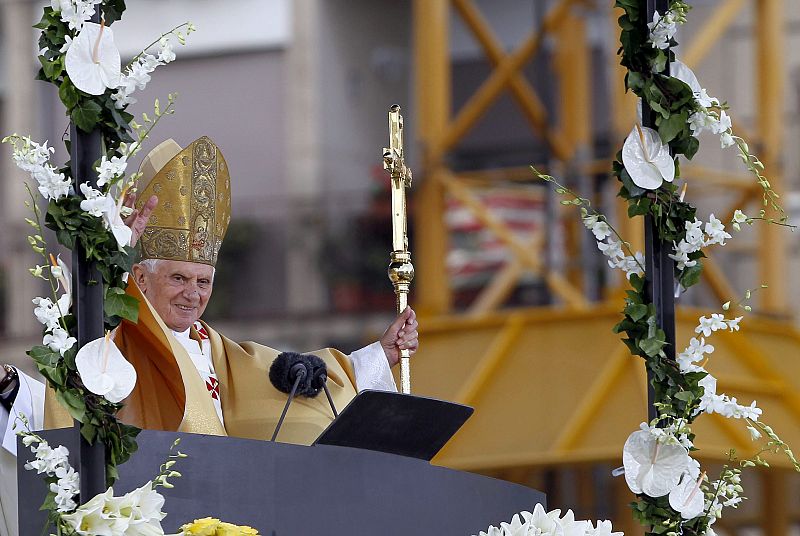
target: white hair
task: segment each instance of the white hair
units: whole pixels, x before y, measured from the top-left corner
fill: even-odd
[[[159,265],[166,261],[165,259],[148,258],[140,260],[138,264],[142,266],[150,273],[155,273]],[[213,282],[216,269],[212,266],[212,276],[211,280],[213,284]]]

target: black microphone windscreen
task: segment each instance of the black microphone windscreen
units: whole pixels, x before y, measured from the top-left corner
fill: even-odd
[[[289,394],[296,380],[297,370],[294,366],[299,363],[306,365],[306,361],[302,355],[295,352],[283,352],[277,356],[271,365],[269,371],[269,378],[273,386],[280,391]]]
[[[327,367],[323,359],[313,354],[307,354],[306,357],[308,358],[310,366],[310,384],[309,388],[315,393],[308,396],[316,396],[323,388],[323,384],[327,379]]]

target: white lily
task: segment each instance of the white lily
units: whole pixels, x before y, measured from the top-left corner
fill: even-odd
[[[113,40],[113,31],[103,24],[85,22],[78,36],[73,41],[66,53],[65,66],[70,79],[77,89],[93,95],[102,95],[107,88],[115,89],[119,83],[121,72],[121,62],[120,53]]]
[[[75,360],[78,371],[85,386],[93,393],[104,397],[111,402],[116,403],[126,398],[132,391],[136,383],[137,376],[134,367],[127,361],[111,339],[109,333],[103,338],[99,338],[84,345],[78,352]]]
[[[622,157],[623,163],[634,184],[646,190],[654,190],[660,187],[663,181],[673,182],[675,174],[675,165],[667,144],[663,144],[657,131],[646,127],[640,127],[637,123],[623,144]]]
[[[667,494],[678,485],[683,474],[688,471],[689,459],[688,452],[683,446],[660,441],[649,431],[640,430],[632,433],[627,439],[623,449],[623,461],[626,482],[633,493],[638,494],[645,494],[651,497],[660,497]]]
[[[705,478],[705,472],[696,479],[690,477],[689,473],[686,473],[683,478],[680,484],[673,489],[669,494],[669,502],[671,507],[675,510],[679,512],[684,519],[692,519],[698,516],[703,512],[705,504],[705,497],[701,487],[702,483]]]

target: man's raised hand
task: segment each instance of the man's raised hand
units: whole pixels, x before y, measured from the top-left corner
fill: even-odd
[[[390,366],[394,366],[399,362],[401,349],[408,349],[412,355],[418,350],[418,324],[415,313],[411,307],[407,307],[402,313],[401,312],[387,329],[379,341],[385,353]]]
[[[124,223],[132,230],[131,247],[135,245],[144,232],[150,216],[152,212],[158,204],[158,198],[154,195],[149,198],[141,210],[134,208],[135,202],[137,197],[135,193],[127,193],[122,205],[133,209],[133,211],[128,217],[124,219]]]

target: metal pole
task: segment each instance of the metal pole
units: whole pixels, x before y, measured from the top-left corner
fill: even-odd
[[[669,359],[675,359],[675,346],[674,261],[667,256],[671,251],[671,244],[659,239],[655,225],[652,217],[648,215],[645,219],[645,294],[649,302],[655,305],[657,326],[664,330],[666,337],[665,353]],[[645,5],[645,18],[640,22],[644,25],[652,21],[655,10],[663,15],[669,8],[669,0],[641,0]],[[657,417],[657,411],[654,405],[655,397],[650,371],[648,371],[648,421]],[[644,101],[642,107],[642,118],[643,126],[655,129],[655,114]],[[665,72],[670,72],[668,63]]]
[[[91,341],[104,336],[104,302],[102,278],[94,262],[87,262],[85,251],[78,241],[73,252],[72,264],[73,268],[73,310],[77,323],[77,343],[79,348]],[[75,183],[75,191],[80,193],[80,184],[87,183],[96,188],[97,174],[93,164],[100,158],[102,150],[102,137],[98,128],[90,133],[83,132],[72,122],[70,128],[70,148],[71,170]],[[98,440],[91,446],[80,434],[80,423],[76,421],[74,426],[80,442],[79,454],[80,494],[82,503],[106,490],[106,454],[104,444]],[[99,8],[91,21],[100,22]]]

